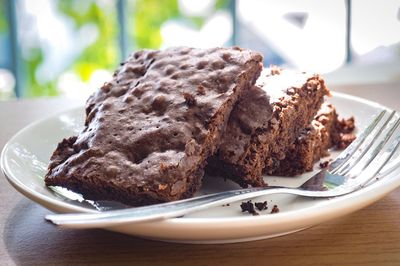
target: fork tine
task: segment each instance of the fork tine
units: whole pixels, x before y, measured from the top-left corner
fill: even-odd
[[[380,129],[377,135],[375,135],[372,141],[365,147],[360,148],[361,154],[357,156],[353,156],[354,160],[349,160],[346,165],[341,168],[338,172],[338,174],[343,175],[347,174],[357,166],[357,168],[361,168],[358,172],[359,173],[368,166],[370,162],[374,159],[393,134],[398,127],[400,123],[400,118],[397,118],[394,124],[388,128],[388,132],[385,136],[373,150],[372,147],[376,142],[379,137],[388,126],[388,125],[394,116],[395,112],[394,111],[388,119]],[[367,157],[367,161],[362,165],[362,159]],[[357,173],[352,174],[357,175]]]
[[[388,132],[384,138],[373,150],[371,149],[366,149],[366,153],[365,151],[354,163],[349,163],[346,168],[339,172],[340,175],[345,175],[347,174],[353,169],[357,166],[357,168],[359,168],[357,172],[352,173],[352,175],[357,175],[367,167],[375,158],[383,148],[385,145],[389,140],[399,126],[400,124],[400,118],[397,118],[397,119],[394,125],[390,127]],[[361,160],[362,155],[365,158],[367,158],[365,162],[361,161]]]
[[[359,186],[363,187],[369,183],[369,182],[375,178],[378,179],[384,176],[389,174],[394,170],[393,167],[381,173],[381,171],[387,164],[392,158],[400,146],[400,134],[398,135],[397,135],[396,139],[388,149],[378,158],[372,161],[372,162],[368,167],[368,168],[375,169],[372,173],[368,170],[365,170],[365,172],[369,172],[368,174],[369,178],[364,180]],[[396,168],[398,168],[399,161],[395,161]]]
[[[386,110],[384,110],[377,116],[376,116],[372,123],[357,137],[357,139],[352,142],[352,144],[347,147],[329,166],[329,172],[333,174],[345,163],[347,162],[363,143],[365,140],[371,133],[382,119],[385,114],[386,114]]]
[[[377,178],[379,178],[387,175],[391,173],[395,170],[398,169],[400,162],[400,157],[397,157],[397,159],[392,161],[391,163],[387,165],[389,167],[382,172],[379,172]],[[393,143],[394,148],[391,152],[390,156],[387,160],[388,163],[399,149],[400,147],[400,134],[397,138],[397,142],[395,146]],[[383,168],[382,169],[383,171]]]
[[[394,115],[395,111],[393,111],[383,124],[378,127],[376,131],[371,133],[371,134],[364,139],[363,143],[358,146],[358,147],[348,159],[345,163],[335,169],[335,171],[331,171],[332,174],[338,174],[348,167],[351,163],[353,164],[358,162],[371,147],[377,138],[382,132],[386,126],[390,121]],[[372,139],[369,143],[365,143],[365,140],[369,137],[373,138]],[[360,152],[362,153],[355,157],[356,152]]]

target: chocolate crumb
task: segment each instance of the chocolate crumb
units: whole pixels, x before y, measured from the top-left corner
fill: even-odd
[[[165,190],[168,186],[169,185],[163,184],[159,184],[158,186],[158,190]]]
[[[253,215],[259,215],[257,211],[255,210],[254,205],[251,201],[252,200],[250,200],[246,202],[242,202],[240,206],[242,210],[242,212],[246,212],[246,211],[252,214]]]
[[[337,148],[341,150],[346,148],[348,146],[355,140],[356,136],[353,134],[352,133],[344,134],[341,133],[340,136],[340,141],[336,144]]]
[[[205,90],[204,86],[200,85],[197,87],[197,93],[200,95],[205,95]]]
[[[355,127],[354,117],[350,117],[352,118],[338,120],[336,125],[338,133],[339,132],[340,132],[336,145],[337,150],[338,149],[344,149],[349,145],[350,145],[352,141],[356,138],[355,134],[352,133]]]
[[[279,75],[281,73],[281,69],[279,67],[271,65],[270,67],[271,71],[271,75]]]
[[[320,168],[322,169],[326,168],[329,164],[329,161],[323,161],[325,162],[321,162],[319,165]]]
[[[189,107],[192,106],[196,105],[196,100],[194,96],[192,94],[188,93],[184,93],[183,95],[186,103]]]
[[[263,201],[265,202],[255,202],[255,204],[254,204],[259,211],[262,211],[268,209],[267,205],[267,201]]]
[[[163,173],[167,171],[168,169],[168,165],[163,162],[162,161],[159,165],[159,169],[160,173]]]
[[[274,205],[270,213],[273,214],[274,213],[278,213],[280,211],[277,205]]]
[[[355,122],[354,117],[350,117],[349,119],[342,119],[338,121],[338,125],[343,133],[352,133],[355,128]]]

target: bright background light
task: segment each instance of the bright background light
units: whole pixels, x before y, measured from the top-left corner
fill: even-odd
[[[236,27],[234,30],[233,16],[231,2],[227,0],[125,0],[128,51],[145,48],[159,49],[174,46],[210,47],[231,45],[234,39],[239,46],[263,52],[266,65],[276,64],[324,74],[336,71],[345,65],[347,56],[346,37],[346,1],[332,0],[236,0]],[[122,59],[119,43],[120,28],[119,28],[117,0],[20,0],[16,2],[16,24],[18,32],[18,47],[21,57],[21,79],[17,83],[22,85],[26,96],[38,96],[63,95],[73,97],[86,97],[110,78],[114,70]],[[351,56],[353,65],[400,64],[400,0],[352,0],[351,17]],[[8,35],[4,22],[7,14],[0,5],[0,99],[13,98],[16,81],[9,63],[13,58],[6,46],[2,46]]]

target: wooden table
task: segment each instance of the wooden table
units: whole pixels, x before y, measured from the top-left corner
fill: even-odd
[[[205,265],[227,264],[278,265],[332,265],[343,264],[352,265],[356,264],[383,265],[400,265],[400,189],[396,190],[380,201],[364,209],[352,214],[297,233],[277,238],[245,243],[218,245],[187,245],[150,241],[101,230],[69,230],[57,228],[42,220],[47,210],[25,198],[12,188],[0,173],[0,232],[1,236],[0,249],[0,265],[27,264],[85,264],[89,263],[110,264],[114,262],[144,265],[149,264],[173,265],[180,264]],[[30,122],[59,111],[81,104],[84,101],[75,101],[63,99],[43,99],[0,103],[0,149],[12,135]],[[400,84],[395,84],[384,85],[354,86],[350,88],[338,87],[334,89],[374,100],[400,111]]]

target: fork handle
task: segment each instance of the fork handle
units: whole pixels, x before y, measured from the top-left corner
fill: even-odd
[[[309,197],[322,197],[326,198],[344,195],[353,191],[353,188],[344,188],[326,191],[314,191],[275,186],[270,186],[266,187],[261,187],[233,190],[216,193],[187,199],[141,207],[123,209],[119,210],[94,213],[51,214],[44,217],[56,225],[72,228],[102,228],[125,224],[130,224],[183,216],[183,215],[209,208],[233,202],[261,196],[265,196],[275,194],[290,194]]]
[[[281,193],[286,194],[293,194],[295,189],[269,186],[271,187],[241,189],[228,191],[182,200],[172,202],[140,207],[111,211],[94,213],[62,214],[54,214],[46,215],[45,219],[50,221],[57,225],[72,228],[101,228],[130,223],[129,224],[156,220],[177,217],[208,208],[246,199],[255,197]],[[304,191],[305,195],[312,191]]]

